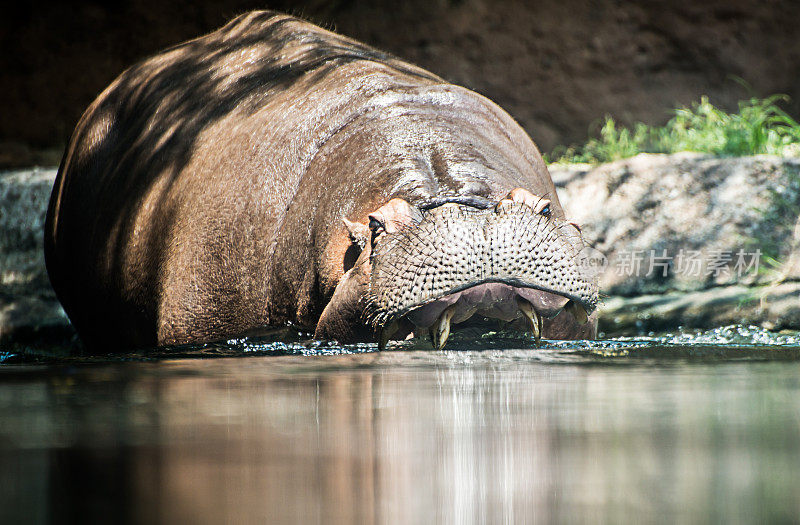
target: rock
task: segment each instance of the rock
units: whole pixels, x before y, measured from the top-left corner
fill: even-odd
[[[56,335],[60,339],[69,336],[73,330],[49,283],[44,263],[43,250],[43,226],[51,189],[56,175],[56,168],[34,168],[25,170],[0,173],[0,350],[9,345]]]
[[[46,342],[71,342],[74,331],[61,305],[55,298],[36,296],[16,295],[18,296],[0,298],[0,350],[4,350],[6,346],[16,346]]]
[[[691,292],[678,291],[634,297],[613,296],[606,299],[600,307],[599,331],[609,335],[632,335],[651,332],[672,331],[679,327],[686,328],[707,328],[738,324],[748,325],[757,324],[770,330],[791,329],[797,330],[800,326],[800,282],[785,282],[774,287],[722,286]]]
[[[667,155],[644,154],[593,168],[587,165],[550,167],[567,215],[581,225],[589,244],[607,256],[607,266],[600,275],[601,290],[615,298],[607,301],[603,310],[619,321],[609,327],[627,328],[641,326],[662,328],[680,325],[707,328],[739,319],[795,328],[800,327],[800,292],[793,295],[778,283],[800,281],[800,160],[768,156],[725,158],[693,153]],[[753,294],[766,297],[759,309],[741,308],[741,303]],[[641,322],[649,314],[654,320]],[[765,292],[772,283],[774,291]]]
[[[0,294],[45,294],[53,296],[53,292],[48,289],[48,281],[44,265],[42,232],[50,193],[56,174],[56,170],[36,168],[30,170],[0,173],[0,253]]]

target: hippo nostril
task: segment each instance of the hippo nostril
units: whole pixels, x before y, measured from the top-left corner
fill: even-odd
[[[447,196],[443,197],[437,197],[419,204],[418,207],[421,210],[426,211],[448,204],[458,204],[482,210],[490,208],[494,205],[493,201],[485,197],[479,196]]]

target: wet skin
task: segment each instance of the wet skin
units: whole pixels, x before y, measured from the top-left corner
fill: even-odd
[[[583,244],[579,230],[567,222],[542,158],[533,142],[514,120],[490,100],[386,54],[293,17],[269,12],[254,12],[239,17],[216,32],[175,47],[128,69],[89,107],[74,131],[53,190],[45,228],[45,255],[51,281],[73,324],[90,350],[110,340],[137,347],[217,340],[287,324],[315,331],[317,337],[349,341],[408,336],[411,310],[417,309],[416,333],[430,331],[438,347],[447,340],[446,331],[468,311],[520,320],[519,325],[546,337],[579,338],[594,336],[594,318],[581,325],[596,304],[596,288],[574,260]],[[557,253],[564,266],[546,276],[547,259],[527,251],[516,266],[536,268],[536,281],[509,274],[452,286],[445,276],[437,280],[438,296],[425,293],[413,270],[389,279],[373,277],[372,268],[390,266],[398,254],[381,252],[401,237],[417,236],[420,244],[438,247],[455,232],[435,227],[433,237],[416,234],[454,207],[462,213],[498,214],[535,219],[539,238],[520,226],[504,229],[514,235],[487,245],[507,249],[516,234],[549,254]],[[466,249],[443,262],[454,268],[470,260],[486,266],[486,259]],[[403,312],[386,309],[392,295],[409,289]],[[535,299],[569,310],[549,320]],[[457,306],[432,315],[443,301]],[[426,269],[426,262],[411,259],[412,267]],[[449,226],[478,227],[467,220]]]

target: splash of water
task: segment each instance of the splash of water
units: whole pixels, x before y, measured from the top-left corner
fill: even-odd
[[[665,361],[674,360],[730,361],[735,360],[800,360],[800,332],[772,332],[756,326],[732,325],[708,330],[688,330],[634,337],[617,337],[586,341],[535,340],[530,335],[517,332],[456,332],[441,355],[453,360],[460,353],[481,353],[482,359],[509,360],[524,358],[556,362],[591,362],[642,358]],[[309,339],[307,334],[296,334],[283,340],[272,338],[238,338],[221,342],[142,351],[123,355],[112,353],[104,356],[82,357],[70,357],[67,352],[59,354],[37,352],[35,347],[16,352],[10,351],[0,352],[0,364],[65,361],[95,362],[133,360],[259,356],[327,356],[364,354],[378,351],[375,342],[343,345],[330,341],[317,341]],[[390,342],[386,351],[396,353],[400,357],[404,352],[425,353],[432,359],[435,353],[426,337],[411,340]]]

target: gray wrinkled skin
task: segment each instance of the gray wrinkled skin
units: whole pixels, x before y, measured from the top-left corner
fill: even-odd
[[[531,331],[547,338],[593,338],[596,322],[585,315],[595,301],[573,264],[580,243],[578,231],[562,222],[567,220],[542,157],[530,137],[505,111],[484,97],[380,51],[284,14],[258,10],[241,16],[215,32],[174,47],[129,68],[96,99],[76,127],[55,182],[45,227],[45,257],[52,286],[89,352],[196,343],[260,334],[288,325],[340,342],[378,341],[381,349],[388,337],[403,338],[430,327],[442,347],[449,328],[472,315],[504,321],[529,321]],[[516,190],[510,201],[531,204],[520,198],[549,200],[552,219],[540,219],[525,209],[491,211]],[[406,230],[370,228],[371,216],[379,211],[383,219],[409,225]],[[398,322],[395,332],[381,324],[402,312],[431,300]],[[401,215],[419,210],[418,220],[408,223]]]
[[[367,321],[377,328],[389,323],[418,307],[482,283],[502,283],[521,288],[554,293],[580,303],[591,314],[598,302],[596,280],[578,265],[578,255],[583,246],[580,234],[574,226],[563,220],[538,214],[526,204],[505,201],[496,207],[483,210],[457,204],[446,204],[424,213],[414,225],[406,227],[398,233],[381,237],[373,249],[371,278],[366,310]],[[525,298],[527,290],[519,294]]]

